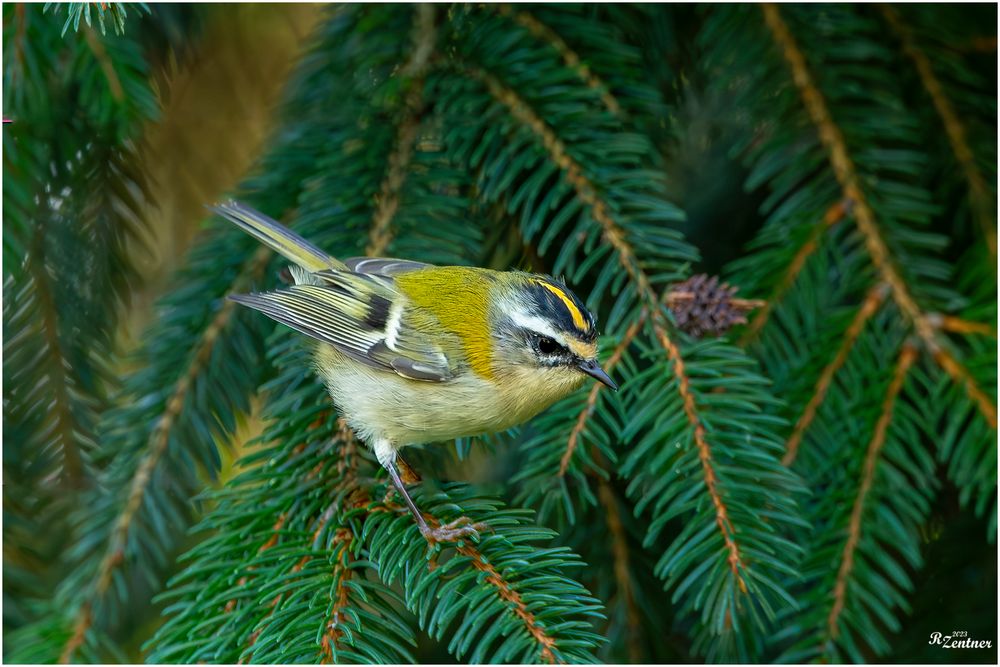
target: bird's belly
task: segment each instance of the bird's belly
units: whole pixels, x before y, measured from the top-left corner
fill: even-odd
[[[371,444],[380,438],[388,440],[395,447],[450,439],[506,429],[530,418],[550,403],[536,404],[513,401],[494,384],[470,372],[446,382],[437,383],[412,380],[356,362],[331,348],[320,349],[317,365],[335,403],[359,437]]]

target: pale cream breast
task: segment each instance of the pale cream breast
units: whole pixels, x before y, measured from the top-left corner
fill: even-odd
[[[583,375],[570,369],[537,369],[521,367],[509,370],[492,382],[472,372],[462,373],[450,381],[437,383],[412,380],[362,364],[342,354],[330,345],[320,344],[317,350],[317,366],[335,403],[360,438],[371,444],[382,437],[391,442],[395,448],[504,430],[529,419],[579,387],[585,379]]]

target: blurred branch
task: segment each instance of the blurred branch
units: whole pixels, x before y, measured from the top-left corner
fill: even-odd
[[[64,461],[63,477],[69,486],[75,487],[80,484],[83,470],[76,433],[81,428],[74,423],[73,412],[69,395],[67,372],[70,362],[65,358],[59,338],[58,314],[50,288],[50,277],[41,257],[41,239],[45,229],[45,225],[38,225],[35,230],[34,253],[26,259],[29,269],[34,281],[34,288],[41,316],[39,324],[48,349],[45,359],[49,369],[47,386],[52,392],[52,409],[50,413],[54,421],[54,432],[59,434],[58,438]]]
[[[124,551],[133,520],[142,504],[153,475],[153,471],[165,453],[170,440],[170,431],[184,408],[185,400],[197,377],[211,356],[216,342],[232,317],[237,305],[234,301],[224,300],[221,307],[193,348],[190,365],[179,378],[164,405],[164,410],[149,436],[147,448],[133,475],[126,502],[113,526],[106,553],[99,566],[93,590],[78,612],[73,636],[62,651],[60,662],[68,663],[82,643],[92,623],[92,601],[105,595],[112,582],[113,573],[125,560]],[[228,293],[240,293],[260,278],[271,256],[271,250],[262,246],[247,263]]]
[[[881,4],[880,9],[884,18],[902,44],[904,53],[912,60],[922,83],[941,119],[956,159],[967,181],[973,214],[978,222],[994,265],[997,258],[997,238],[994,200],[984,177],[977,165],[968,141],[965,127],[947,96],[926,54],[918,48],[912,31],[903,21],[898,11],[889,4]]]
[[[628,629],[627,648],[629,658],[632,663],[639,664],[643,662],[640,644],[638,640],[641,628],[641,617],[636,601],[631,578],[634,566],[630,561],[626,532],[622,522],[620,507],[612,486],[604,477],[598,476],[598,497],[605,511],[605,521],[612,540],[613,570],[617,588],[626,612],[626,625]]]

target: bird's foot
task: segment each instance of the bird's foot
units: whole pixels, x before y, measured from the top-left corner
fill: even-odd
[[[467,517],[463,516],[451,522],[432,528],[426,525],[421,526],[421,532],[426,540],[431,543],[446,542],[453,542],[466,537],[479,537],[479,532],[489,530],[488,524],[482,522],[474,523]]]

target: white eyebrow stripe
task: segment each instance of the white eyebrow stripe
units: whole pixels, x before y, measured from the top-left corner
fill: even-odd
[[[510,315],[511,319],[515,325],[553,339],[565,347],[569,347],[565,338],[562,334],[558,332],[545,320],[536,316],[517,311],[513,311]]]

